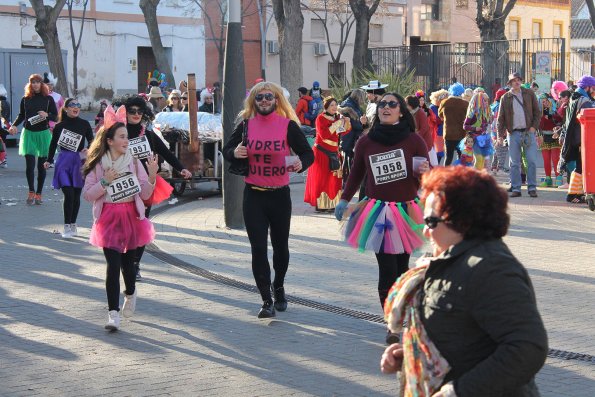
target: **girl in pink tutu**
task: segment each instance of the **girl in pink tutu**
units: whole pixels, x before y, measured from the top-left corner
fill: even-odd
[[[86,178],[83,190],[83,198],[93,203],[93,212],[94,222],[91,232],[90,243],[103,249],[107,264],[106,287],[109,308],[108,319],[105,328],[109,330],[118,330],[120,323],[120,314],[119,297],[120,292],[119,277],[121,268],[126,288],[124,304],[122,310],[123,317],[131,317],[135,310],[137,292],[135,286],[135,269],[133,264],[137,247],[143,246],[152,241],[155,234],[153,226],[146,217],[143,201],[150,197],[154,188],[158,166],[156,156],[151,155],[147,162],[147,171],[128,151],[128,135],[125,124],[126,116],[126,108],[121,105],[116,114],[111,106],[105,111],[104,127],[99,131],[88,152],[88,157],[83,168],[83,173]]]

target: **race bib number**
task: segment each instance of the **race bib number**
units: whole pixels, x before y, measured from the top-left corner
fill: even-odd
[[[40,123],[47,119],[46,118],[38,114],[28,119],[29,124],[31,125],[35,125]]]
[[[81,135],[66,129],[63,129],[61,133],[58,141],[58,145],[63,148],[70,151],[76,152],[82,140],[83,136]]]
[[[131,197],[140,192],[140,185],[137,176],[130,172],[125,172],[127,173],[122,174],[115,179],[109,184],[108,189],[108,193],[112,202],[118,202],[130,197]]]
[[[148,158],[151,154],[150,147],[146,136],[143,136],[135,138],[129,140],[129,149],[133,157],[140,159]]]
[[[374,179],[376,185],[388,183],[406,178],[407,174],[406,164],[402,148],[384,153],[372,155],[370,155],[369,159]]]

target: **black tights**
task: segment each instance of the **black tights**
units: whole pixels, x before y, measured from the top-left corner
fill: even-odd
[[[106,290],[109,310],[115,310],[119,311],[120,291],[120,270],[121,270],[126,288],[125,294],[132,295],[135,290],[135,284],[136,274],[133,263],[136,249],[131,250],[125,253],[121,253],[112,249],[104,248],[103,249],[107,264],[106,279]]]
[[[64,224],[72,224],[76,223],[77,218],[80,206],[80,198],[82,189],[69,186],[63,186],[61,189],[63,193],[64,197],[63,209],[64,215]]]
[[[445,140],[446,155],[445,162],[445,166],[447,166],[451,164],[454,159],[454,152],[456,151],[460,159],[461,154],[461,150],[458,147],[460,141],[450,140]]]
[[[46,175],[46,171],[43,165],[46,161],[46,157],[38,157],[37,164],[38,177],[37,178],[37,191],[34,187],[34,183],[35,155],[25,155],[26,165],[26,175],[29,191],[41,194],[43,189],[43,185],[45,181]]]
[[[288,243],[292,206],[289,186],[271,191],[260,191],[254,190],[247,185],[244,190],[243,205],[243,214],[247,232],[251,244],[252,262],[252,269],[255,280],[263,301],[271,301],[271,271],[268,258],[268,236],[270,227],[270,235],[273,252],[273,266],[275,273],[273,284],[276,289],[284,286],[284,279],[288,269],[289,259]]]
[[[405,253],[401,254],[395,254],[377,253],[376,256],[379,268],[378,293],[382,308],[384,308],[384,304],[390,289],[400,275],[404,273],[409,269],[408,264],[409,264],[410,254]]]

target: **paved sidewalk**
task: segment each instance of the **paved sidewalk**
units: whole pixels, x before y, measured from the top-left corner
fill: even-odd
[[[44,206],[25,207],[24,165],[14,149],[9,149],[9,169],[0,169],[0,216],[4,223],[0,233],[0,396],[148,395],[225,396],[240,394],[248,396],[310,395],[319,396],[387,396],[396,395],[396,379],[379,374],[378,363],[383,347],[383,327],[373,323],[293,304],[273,320],[257,320],[258,295],[210,281],[145,255],[137,312],[131,320],[124,321],[120,332],[110,334],[103,330],[107,307],[104,286],[105,263],[102,254],[86,242],[91,222],[90,206],[84,202],[79,218],[83,236],[68,242],[52,231],[61,227],[61,194],[46,188]],[[595,300],[594,237],[595,215],[582,206],[573,206],[562,201],[563,191],[541,190],[538,200],[524,196],[511,202],[512,225],[507,243],[530,271],[553,349],[595,355],[595,338],[589,321],[595,312],[592,305]],[[292,185],[294,212],[290,242],[291,263],[287,279],[287,291],[290,295],[380,315],[376,291],[377,271],[373,255],[357,253],[341,244],[338,224],[331,215],[319,215],[302,202],[303,184]],[[196,193],[188,192],[189,202],[183,205],[173,205],[153,218],[158,234],[156,247],[188,263],[253,285],[250,267],[249,246],[245,232],[225,229],[220,196],[197,201]],[[595,363],[550,358],[537,377],[542,396],[595,396]],[[46,186],[50,184],[53,171],[49,171]],[[206,184],[201,189],[215,188]]]

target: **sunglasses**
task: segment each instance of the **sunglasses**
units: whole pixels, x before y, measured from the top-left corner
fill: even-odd
[[[377,107],[381,109],[387,106],[389,106],[389,108],[394,109],[398,107],[399,106],[399,102],[395,101],[388,101],[390,102],[384,101],[380,101],[377,105]]]
[[[131,110],[127,110],[127,114],[134,115],[142,115],[143,113],[143,111],[139,109],[129,109]]]
[[[78,108],[80,109],[82,107],[80,103],[72,102],[71,102],[66,106],[69,107],[74,108]]]
[[[268,93],[264,94],[258,94],[255,96],[255,100],[258,102],[260,102],[264,100],[271,101],[274,99],[275,99],[275,95],[271,93]]]
[[[427,216],[429,217],[424,217],[424,221],[428,228],[431,229],[435,229],[438,225],[438,223],[447,221],[443,218],[434,216]]]
[[[188,100],[188,98],[186,97],[181,97],[181,100]]]

